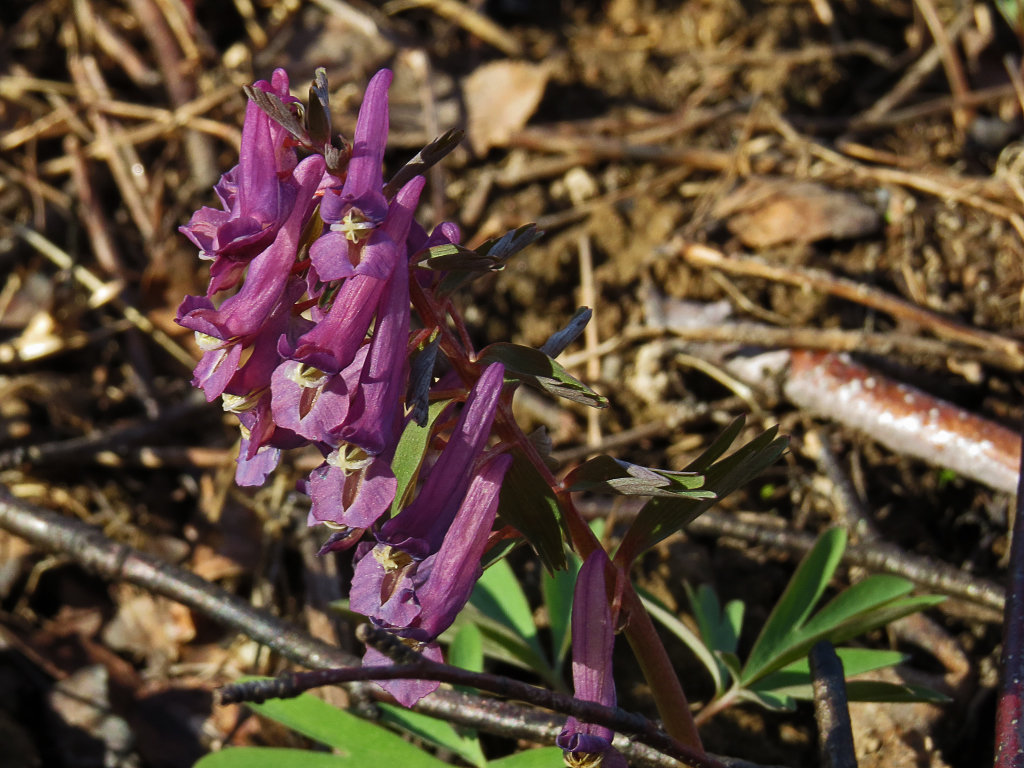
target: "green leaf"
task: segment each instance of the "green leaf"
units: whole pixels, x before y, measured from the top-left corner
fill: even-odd
[[[736,652],[741,630],[745,606],[743,602],[738,600],[730,601],[723,609],[716,593],[710,586],[701,584],[694,592],[687,583],[686,589],[702,636],[710,648],[730,653]]]
[[[874,574],[842,591],[813,616],[800,630],[806,634],[819,634],[837,626],[858,614],[862,614],[911,593],[914,585],[908,580],[895,576],[884,574]]]
[[[379,704],[382,714],[382,721],[393,725],[438,747],[450,750],[471,764],[482,767],[488,765],[479,741],[474,733],[464,735],[447,721],[430,717],[406,708],[388,704]]]
[[[713,463],[725,450],[742,428],[742,422],[736,419],[704,453],[683,470],[705,474],[704,490],[714,493],[716,498],[687,498],[677,495],[670,498],[657,497],[650,500],[640,511],[621,542],[616,560],[624,564],[630,563],[640,554],[680,529],[706,510],[714,503],[754,478],[781,457],[788,444],[787,438],[776,438],[777,426],[767,430],[726,458]]]
[[[539,658],[544,659],[544,654],[537,635],[537,630],[529,604],[518,579],[506,559],[498,562],[485,571],[474,587],[470,600],[472,604],[488,617],[515,631]]]
[[[752,686],[758,680],[805,656],[813,645],[823,639],[837,645],[903,617],[945,601],[945,596],[924,595],[888,601],[874,608],[853,615],[837,624],[826,626],[817,624],[815,619],[792,633],[786,640],[786,644],[755,673],[744,677],[742,684]],[[812,632],[807,628],[814,622],[816,631]]]
[[[502,362],[506,369],[506,378],[516,379],[532,387],[566,399],[593,407],[603,408],[608,406],[608,400],[572,376],[561,364],[539,350],[525,346],[502,342],[490,345],[482,351],[480,359],[483,364],[494,362]]]
[[[398,482],[397,488],[391,511],[392,515],[397,514],[408,502],[407,496],[415,487],[415,483],[430,437],[432,426],[450,401],[445,400],[432,403],[429,407],[426,424],[422,426],[411,420],[406,426],[398,442],[392,462],[392,469]]]
[[[306,122],[310,137],[315,146],[319,147],[330,145],[332,137],[331,120],[329,101],[329,93],[325,67],[318,67],[315,72],[315,77],[310,86]]]
[[[687,469],[698,472],[703,472],[710,468],[715,462],[722,457],[741,433],[745,424],[745,415],[740,415],[732,420],[729,424],[704,452],[689,465]]]
[[[544,233],[531,223],[523,225],[499,238],[490,240],[475,249],[476,256],[487,260],[494,264],[490,269],[501,269],[506,261],[516,253],[527,247],[540,238]],[[437,290],[439,297],[448,296],[482,273],[476,271],[460,270],[453,270],[443,278]]]
[[[571,610],[576,579],[580,566],[580,559],[572,555],[567,570],[541,573],[541,586],[548,617],[551,640],[551,657],[556,671],[561,669],[571,644]]]
[[[487,550],[481,558],[481,566],[483,570],[486,570],[509,555],[514,549],[525,542],[525,539],[518,537],[513,537],[500,540],[494,546]]]
[[[739,688],[737,696],[738,701],[749,701],[771,711],[780,712],[793,712],[796,708],[796,702],[792,697],[770,691],[754,691],[749,689]]]
[[[411,159],[389,180],[384,189],[384,196],[390,200],[409,180],[416,176],[421,175],[455,149],[466,133],[460,129],[452,129],[436,138],[422,149]]]
[[[804,656],[783,668],[764,677],[751,686],[751,690],[759,692],[773,692],[778,695],[786,695],[796,699],[809,700],[813,698],[812,680],[808,658]],[[836,652],[843,664],[844,676],[848,679],[854,676],[899,664],[908,657],[904,654],[893,651],[856,648],[836,648]]]
[[[260,704],[252,703],[248,704],[254,711],[334,749],[354,761],[382,761],[434,768],[445,764],[383,728],[361,719],[307,693],[291,699],[272,699]]]
[[[467,623],[474,623],[480,631],[484,656],[536,673],[541,676],[548,685],[560,689],[565,687],[557,677],[542,654],[538,654],[514,629],[485,615],[482,611],[470,603],[460,613],[451,627],[437,639],[443,643],[451,643],[459,629]]]
[[[784,648],[768,663],[753,676],[744,680],[744,684],[751,684],[756,680],[787,665],[797,659],[806,655],[815,643],[824,639],[836,644],[844,642],[903,617],[945,601],[945,596],[924,595],[890,602],[871,611],[856,615],[841,623],[813,634],[802,631],[789,638],[790,644]]]
[[[276,95],[246,84],[243,89],[247,97],[259,107],[272,119],[284,128],[306,148],[312,146],[305,128],[287,105]]]
[[[409,411],[411,420],[421,427],[428,426],[428,416],[430,388],[434,380],[433,374],[440,345],[440,333],[435,330],[431,335],[430,339],[411,355],[410,360],[409,382],[407,387],[406,406]]]
[[[449,648],[447,663],[470,671],[481,672],[483,668],[483,662],[482,639],[478,628],[472,624],[468,624],[460,628]]]
[[[359,763],[351,757],[342,756],[299,749],[267,747],[228,747],[223,750],[205,755],[194,764],[193,768],[346,768]]]
[[[746,686],[767,672],[765,668],[799,640],[797,633],[822,595],[841,559],[846,543],[846,532],[840,528],[832,528],[822,534],[800,564],[770,615],[756,640],[744,667],[741,683]]]
[[[725,666],[716,656],[708,646],[704,640],[695,633],[672,612],[652,595],[638,586],[637,591],[645,607],[652,618],[660,623],[684,643],[707,669],[715,685],[716,698],[726,689],[728,678],[728,672]]]
[[[488,766],[495,768],[557,768],[562,765],[563,751],[556,747],[543,747],[523,751],[498,759],[489,761]]]
[[[437,271],[484,272],[504,270],[504,263],[458,244],[447,243],[428,248],[420,259],[420,264],[425,268]]]
[[[847,698],[851,701],[868,701],[902,703],[919,702],[942,704],[952,701],[948,696],[929,688],[922,686],[881,681],[857,680],[847,682]]]
[[[1024,28],[1024,7],[1019,0],[995,0],[995,5],[1014,33],[1020,37]]]
[[[513,462],[507,471],[501,488],[498,515],[504,523],[512,526],[522,534],[535,550],[549,572],[566,568],[566,563],[561,524],[561,509],[557,498],[548,484],[522,452],[517,449],[512,451]]]
[[[704,476],[690,472],[675,472],[645,467],[604,455],[600,455],[585,462],[568,474],[562,483],[571,491],[602,491],[628,495],[697,498],[705,499],[716,497],[713,492],[691,490],[699,488],[704,484]]]

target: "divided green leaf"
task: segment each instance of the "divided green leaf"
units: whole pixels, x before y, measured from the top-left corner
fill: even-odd
[[[693,490],[703,487],[705,477],[695,472],[675,472],[667,470],[648,468],[605,455],[600,455],[584,463],[569,473],[563,481],[570,491],[601,491],[627,495],[708,499],[714,498],[716,494],[705,490]]]
[[[533,464],[520,451],[514,450],[513,462],[507,471],[501,488],[498,513],[501,520],[521,532],[537,553],[545,567],[550,571],[560,570],[566,568],[566,563],[561,524],[561,510],[557,497]]]
[[[707,450],[683,471],[704,474],[703,490],[715,494],[712,498],[694,498],[676,494],[671,498],[653,497],[640,511],[621,542],[616,559],[622,562],[631,562],[640,554],[682,528],[706,510],[714,503],[754,478],[778,460],[786,449],[789,441],[784,437],[776,437],[777,426],[765,431],[726,458],[716,461],[728,448],[741,431],[743,423],[742,417],[733,422]]]
[[[561,364],[539,350],[524,346],[508,343],[495,343],[484,349],[481,358],[482,363],[500,362],[505,364],[507,378],[518,380],[532,387],[548,393],[593,407],[603,408],[608,406],[608,400],[572,376]]]

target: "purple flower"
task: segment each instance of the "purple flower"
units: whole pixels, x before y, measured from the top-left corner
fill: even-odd
[[[451,436],[413,502],[379,529],[376,544],[361,545],[350,592],[350,607],[410,642],[428,650],[437,636],[449,626],[466,602],[480,574],[479,563],[496,516],[501,482],[512,458],[506,454],[482,458],[503,384],[504,367],[495,363],[485,370],[469,395]],[[435,688],[437,684],[408,686],[403,680],[385,686],[404,704],[410,704]]]
[[[495,362],[485,370],[470,392],[453,432],[426,479],[415,500],[400,513],[382,526],[378,540],[388,544],[402,546],[420,558],[438,550],[472,478],[474,462],[480,457],[489,437],[503,383],[504,367]]]
[[[367,87],[358,117],[346,179],[341,189],[326,188],[321,206],[321,216],[331,229],[354,242],[360,241],[383,221],[388,208],[383,193],[383,158],[387,138],[389,117],[387,92],[393,76],[390,70],[382,69],[371,80]]]
[[[605,568],[610,562],[603,550],[596,550],[585,561],[577,577],[572,610],[572,669],[575,697],[614,708],[616,699],[612,669],[612,655],[615,628],[606,590]],[[570,716],[555,743],[564,750],[566,764],[572,768],[628,768],[625,758],[612,747],[612,730],[606,727],[581,722]]]
[[[513,458],[508,453],[493,457],[475,474],[438,551],[418,562],[401,549],[379,543],[357,563],[350,603],[353,610],[376,609],[375,623],[393,630],[396,634],[429,658],[441,656],[435,639],[451,625],[468,600],[482,572],[480,564],[496,515],[502,479]],[[404,706],[410,706],[438,686],[437,682],[394,680],[380,683]],[[363,661],[364,666],[388,662],[369,650]]]
[[[311,472],[305,487],[313,502],[308,518],[308,525],[324,524],[336,531],[345,532],[368,528],[391,507],[397,488],[397,480],[391,467],[391,455],[369,456],[357,449],[346,452],[341,448],[330,454],[325,462]],[[338,549],[334,540],[326,545],[328,550]],[[346,539],[346,547],[356,543]]]
[[[298,255],[299,243],[303,228],[313,208],[313,195],[324,172],[324,159],[315,154],[303,160],[295,169],[294,179],[297,185],[297,197],[271,243],[249,262],[244,283],[239,291],[224,301],[218,309],[201,305],[202,300],[190,297],[180,306],[177,320],[180,325],[211,337],[225,341],[253,335],[258,332],[279,301]]]
[[[239,164],[223,176],[215,189],[225,210],[202,207],[181,230],[200,250],[201,258],[214,259],[209,294],[231,287],[241,279],[247,262],[264,248],[291,211],[298,191],[290,176],[297,162],[295,152],[286,142],[287,131],[250,100],[246,110]],[[289,93],[289,81],[284,69],[273,72],[272,82],[258,81],[253,87],[274,95],[286,103],[297,101]]]
[[[417,177],[406,184],[395,197],[382,227],[374,231],[360,251],[359,260],[350,276],[345,279],[326,315],[310,330],[298,338],[294,345],[282,344],[282,355],[306,363],[328,373],[335,373],[350,364],[355,352],[363,342],[382,295],[396,285],[391,278],[396,269],[407,270],[408,264],[404,245],[423,184],[423,177]],[[349,252],[344,240],[326,233],[313,244],[309,255],[321,279],[341,260],[348,264]],[[408,287],[405,281],[404,300],[408,302]]]

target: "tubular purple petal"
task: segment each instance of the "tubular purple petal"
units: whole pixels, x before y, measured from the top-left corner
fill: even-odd
[[[346,179],[341,191],[326,190],[321,207],[321,215],[325,222],[336,224],[341,221],[346,209],[356,208],[365,220],[374,226],[383,221],[387,212],[387,204],[383,194],[383,179],[382,168],[389,123],[388,90],[393,76],[390,70],[382,69],[371,80],[367,87],[358,117]]]
[[[325,463],[312,471],[306,488],[312,500],[308,524],[328,523],[332,528],[368,528],[389,509],[394,499],[397,483],[388,457],[376,457],[365,467],[359,470],[348,472],[338,467]]]
[[[612,707],[616,705],[616,700],[612,668],[612,654],[614,642],[614,621],[607,597],[605,571],[610,561],[604,550],[596,550],[585,561],[577,577],[572,610],[572,674],[576,698]],[[625,766],[625,760],[611,745],[613,733],[609,728],[579,721],[571,716],[555,742],[566,752],[566,764],[576,766]]]
[[[424,565],[433,560],[424,584],[416,592],[422,610],[418,627],[428,638],[435,638],[451,625],[468,600],[475,585],[483,572],[480,564],[497,511],[502,480],[513,459],[509,454],[502,454],[491,459],[472,480],[468,490],[437,554],[425,561]]]
[[[380,537],[382,541],[394,541],[401,538],[422,540],[425,550],[432,552],[437,550],[464,496],[472,475],[473,465],[488,441],[503,383],[504,366],[495,362],[486,369],[471,391],[453,432],[414,501],[393,519],[383,525]]]
[[[246,279],[240,291],[226,300],[218,309],[193,309],[178,320],[179,324],[224,340],[255,334],[273,310],[283,291],[298,253],[299,239],[304,224],[312,207],[312,195],[324,170],[323,157],[311,156],[303,161],[295,170],[295,178],[299,187],[298,197],[287,219],[282,225],[272,243],[260,254],[251,261]]]
[[[435,681],[425,680],[388,680],[375,683],[392,695],[401,706],[410,707],[425,696],[437,690],[439,683]],[[394,662],[375,649],[367,647],[362,663],[364,667],[390,665]],[[443,656],[440,648],[435,642],[416,647],[418,651],[428,659],[437,662],[443,661]]]

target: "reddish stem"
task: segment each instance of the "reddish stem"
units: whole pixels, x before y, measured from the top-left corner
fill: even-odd
[[[1005,602],[1003,650],[1003,677],[996,717],[996,749],[995,768],[1024,768],[1024,741],[1021,736],[1024,731],[1024,459],[1022,459],[1021,480],[1018,486],[1016,512],[1011,534],[1008,594]]]
[[[623,605],[629,618],[624,631],[653,695],[666,732],[680,743],[703,753],[703,747],[684,692],[666,651],[625,570],[617,565],[616,572],[623,585]],[[533,444],[515,422],[510,403],[499,399],[495,427],[502,440],[518,448],[534,466],[558,498],[574,550],[584,559],[601,545],[577,509],[571,497],[547,466]],[[473,367],[474,352],[464,331],[457,337],[448,324],[446,311],[415,278],[410,280],[412,304],[427,327],[437,328],[440,335],[440,346],[466,385],[471,387],[477,377]],[[455,317],[456,328],[461,328],[460,320]]]

